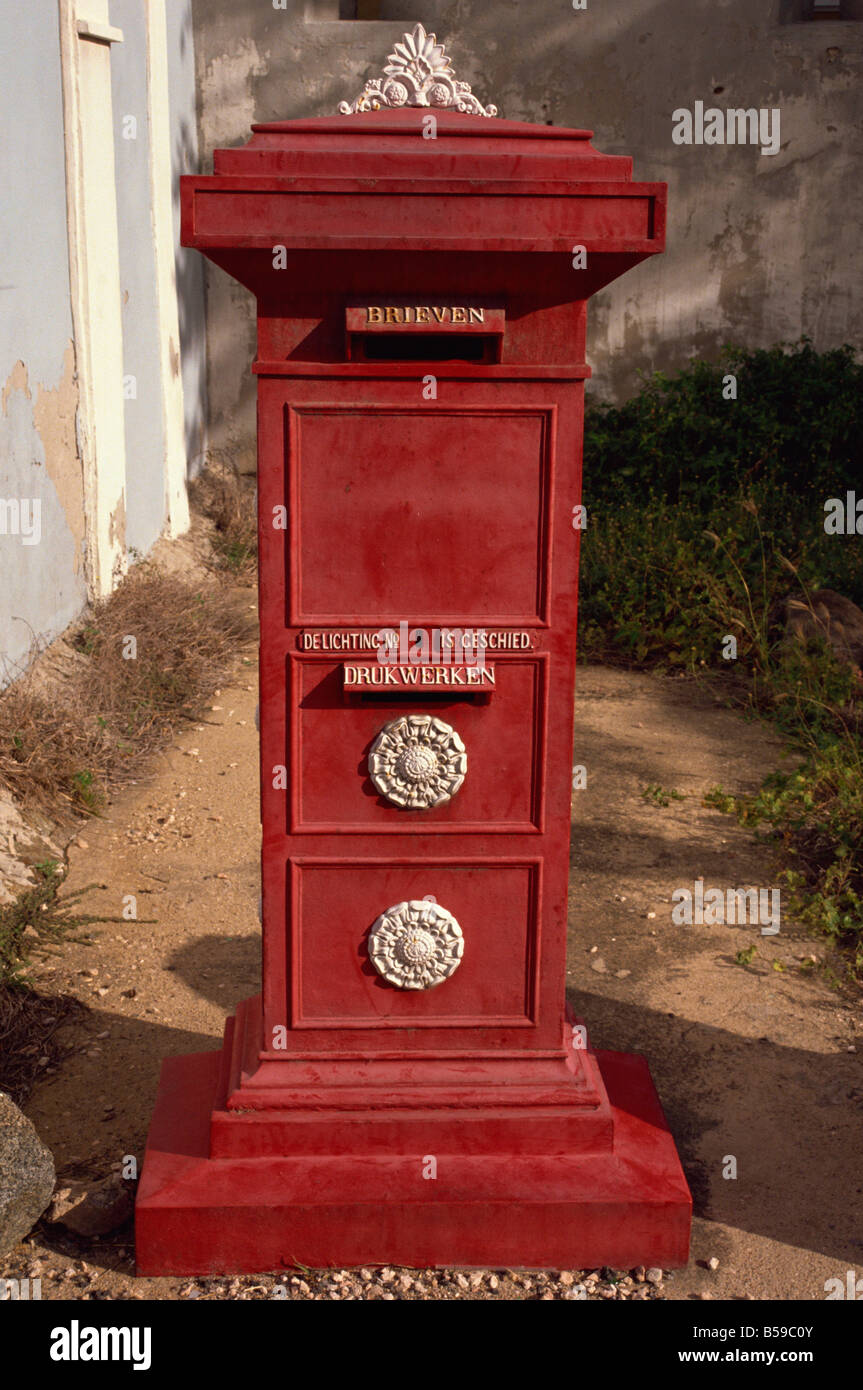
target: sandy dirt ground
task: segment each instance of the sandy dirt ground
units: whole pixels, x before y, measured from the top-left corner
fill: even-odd
[[[854,1268],[862,1275],[863,1091],[860,1003],[830,985],[821,970],[824,947],[783,919],[779,936],[761,937],[757,926],[674,926],[670,894],[703,876],[707,887],[773,886],[767,852],[729,818],[701,805],[702,792],[718,782],[729,791],[752,790],[781,757],[780,745],[759,725],[746,722],[689,682],[588,666],[578,676],[575,762],[587,766],[587,789],[574,791],[568,995],[590,1028],[590,1045],[646,1054],[687,1172],[695,1202],[692,1261],[662,1287],[665,1298],[824,1299],[824,1281]],[[93,929],[93,945],[71,945],[38,971],[37,984],[82,998],[90,1013],[65,1031],[73,1052],[34,1092],[25,1108],[55,1156],[59,1177],[103,1177],[143,1149],[164,1056],[219,1047],[225,1016],[259,984],[256,662],[251,653],[234,685],[219,692],[202,723],[183,732],[146,782],[125,791],[70,849],[69,889],[98,884],[86,900],[91,910],[121,919]],[[18,1251],[49,1297],[177,1298],[199,1296],[189,1279],[134,1279],[132,1225],[93,1244],[65,1242],[43,1227]],[[664,808],[644,799],[641,790],[651,782],[683,794]],[[752,964],[736,964],[736,953],[755,943]],[[223,1295],[243,1296],[239,1282],[224,1280]],[[477,1297],[465,1279],[452,1296]],[[723,1178],[730,1156],[736,1160],[737,1179]],[[125,919],[132,895],[138,920]]]
[[[863,1055],[859,1002],[837,992],[805,956],[825,957],[823,946],[783,919],[779,935],[762,937],[758,926],[673,925],[671,893],[703,876],[705,889],[776,885],[768,853],[731,818],[701,804],[703,792],[717,783],[732,792],[754,791],[764,774],[783,764],[781,745],[759,724],[745,721],[686,682],[588,666],[577,679],[576,761],[588,769],[588,789],[574,793],[570,914],[569,992],[574,1006],[590,1025],[590,1044],[646,1055],[693,1192],[695,1214],[690,1266],[676,1276],[668,1295],[680,1299],[707,1292],[715,1298],[824,1299],[824,1281],[863,1267]],[[684,794],[664,808],[644,799],[642,788],[656,783]],[[736,954],[754,944],[752,965],[737,965]],[[723,1177],[729,1155],[736,1159],[737,1179]],[[714,1258],[720,1261],[716,1272],[704,1268]]]

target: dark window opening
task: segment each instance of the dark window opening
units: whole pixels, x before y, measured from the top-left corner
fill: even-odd
[[[383,0],[305,0],[304,15],[305,22],[315,22],[349,20],[378,20],[384,17],[381,13]]]
[[[863,0],[780,0],[778,20],[783,24],[830,20],[855,21],[863,20]]]
[[[404,23],[406,29],[412,29],[421,16],[418,12],[416,0],[305,0],[304,7],[300,6],[306,22],[331,21],[388,21]]]
[[[383,0],[339,0],[339,18],[345,20],[374,21],[382,19],[381,11]]]

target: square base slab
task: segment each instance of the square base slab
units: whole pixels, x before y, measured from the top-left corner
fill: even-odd
[[[553,1153],[538,1155],[436,1153],[436,1178],[427,1177],[430,1154],[399,1154],[351,1156],[302,1155],[241,1159],[208,1157],[211,1113],[218,1093],[220,1052],[167,1059],[164,1064],[136,1205],[137,1273],[144,1276],[258,1273],[302,1266],[313,1268],[369,1266],[516,1268],[678,1267],[687,1263],[691,1214],[690,1193],[644,1058],[634,1054],[595,1052],[613,1110],[614,1140],[611,1154]]]

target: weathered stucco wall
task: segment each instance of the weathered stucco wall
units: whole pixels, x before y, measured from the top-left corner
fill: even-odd
[[[0,94],[3,130],[0,214],[0,687],[22,668],[35,639],[56,636],[80,610],[86,599],[82,468],[76,444],[77,386],[70,301],[59,33],[59,24],[35,23],[29,6],[4,5],[0,11],[0,53],[6,56]]]
[[[623,0],[587,0],[587,9],[575,11],[569,0],[424,0],[419,4],[381,0],[379,22],[310,18],[340,12],[336,0],[284,0],[284,10],[267,0],[193,0],[199,90],[202,167],[209,171],[212,148],[245,143],[251,122],[335,113],[340,99],[353,99],[368,76],[379,74],[393,40],[419,20],[446,42],[457,74],[506,118],[593,129],[597,149],[634,156],[636,178],[669,182],[668,252],[638,267],[594,299],[588,344],[596,391],[620,400],[637,387],[639,371],[680,369],[693,355],[710,356],[729,340],[756,347],[809,334],[819,349],[861,339],[863,316],[857,241],[863,216],[863,113],[859,95],[863,54],[863,1],[848,0],[857,21],[792,22],[799,0]],[[213,450],[248,468],[254,467],[254,385],[249,372],[255,339],[251,298],[218,269],[208,265],[208,351]],[[700,101],[723,108],[780,108],[781,149],[772,156],[750,145],[678,145],[672,142],[672,113]]]
[[[93,562],[94,538],[107,525],[120,560],[130,551],[145,555],[167,525],[182,530],[183,454],[179,396],[170,415],[167,392],[181,370],[188,472],[199,470],[206,451],[206,416],[203,269],[199,258],[182,251],[178,258],[180,352],[171,323],[170,239],[163,239],[162,276],[158,275],[153,187],[178,195],[179,174],[197,165],[196,95],[190,0],[169,0],[166,93],[162,46],[148,55],[148,19],[152,23],[151,0],[110,0],[110,22],[123,31],[123,41],[111,45],[109,69],[112,112],[103,89],[81,88],[91,124],[102,122],[107,136],[108,161],[97,165],[91,141],[72,142],[64,126],[60,9],[56,0],[41,0],[38,18],[25,5],[0,7],[0,107],[4,131],[0,209],[0,688],[21,671],[34,647],[54,638],[78,615],[98,588]],[[114,438],[125,443],[125,472],[99,423],[85,420],[86,373],[105,358],[101,314],[122,312],[122,371],[126,377],[120,429]],[[85,229],[106,226],[117,215],[120,305],[118,311],[116,266],[105,276],[106,258],[87,259],[92,249]],[[79,216],[70,220],[67,207],[67,156],[80,203]],[[74,315],[70,259],[70,221],[77,228],[72,263],[78,266],[79,288]],[[75,337],[84,324],[91,328],[90,358]],[[120,498],[99,482],[119,476]],[[96,454],[85,479],[86,442]],[[179,244],[179,209],[175,208],[175,237]],[[67,70],[67,96],[73,81],[71,65]]]

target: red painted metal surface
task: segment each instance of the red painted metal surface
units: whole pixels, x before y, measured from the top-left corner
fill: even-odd
[[[439,113],[437,140],[425,140],[416,109],[260,126],[244,149],[216,152],[214,176],[183,179],[183,237],[258,295],[263,990],[230,1021],[222,1052],[166,1062],[137,1203],[138,1268],[142,1273],[207,1272],[358,1263],[581,1266],[685,1263],[691,1201],[671,1138],[642,1059],[585,1051],[564,1012],[578,538],[571,519],[580,498],[586,299],[664,244],[664,185],[631,183],[631,161],[594,152],[587,133]],[[368,750],[387,721],[419,712],[452,724],[468,749],[468,773],[458,793],[433,810],[391,804],[369,778]],[[378,975],[367,954],[370,927],[392,904],[431,896],[458,919],[466,946],[458,970],[431,990],[402,990]],[[352,689],[346,667],[375,667],[380,632],[400,628],[481,633],[485,691],[402,660],[399,679],[373,691]],[[573,248],[587,247],[587,268],[573,269]]]

